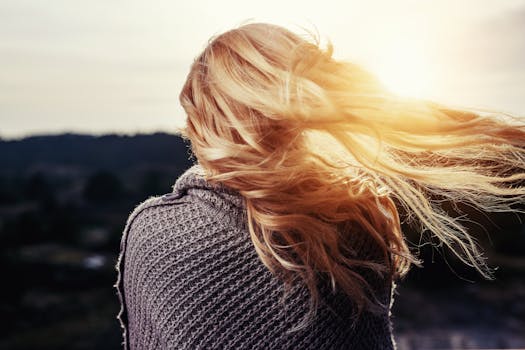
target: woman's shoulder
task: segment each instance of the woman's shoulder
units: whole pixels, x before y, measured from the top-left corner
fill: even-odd
[[[145,244],[149,244],[154,241],[177,239],[179,242],[186,239],[190,240],[198,236],[206,234],[213,227],[228,227],[229,221],[224,218],[228,213],[216,211],[205,203],[190,196],[181,196],[176,193],[167,193],[162,195],[152,196],[137,204],[128,216],[123,234],[121,248],[128,251],[139,247]]]
[[[165,210],[176,207],[188,206],[188,202],[177,196],[173,193],[167,193],[162,195],[157,195],[151,196],[135,205],[129,214],[126,221],[125,230],[129,229],[136,221],[147,221],[152,220]],[[189,203],[190,207],[191,203]]]
[[[180,344],[185,339],[193,339],[189,335],[177,335],[176,331],[191,332],[203,325],[212,327],[226,317],[222,310],[233,310],[240,304],[248,302],[254,290],[264,288],[266,295],[275,290],[274,295],[279,291],[277,282],[272,280],[271,273],[260,264],[247,232],[242,228],[228,223],[221,218],[228,213],[221,209],[214,209],[201,200],[191,196],[164,195],[150,198],[136,206],[130,215],[124,237],[120,269],[122,274],[120,287],[130,324],[123,320],[124,328],[134,330],[130,342],[139,342],[143,332],[153,329],[162,336],[162,341]],[[212,209],[216,214],[209,214]]]

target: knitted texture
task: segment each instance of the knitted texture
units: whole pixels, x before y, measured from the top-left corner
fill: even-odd
[[[315,318],[309,327],[299,331],[289,332],[308,313],[309,301],[308,289],[302,284],[293,287],[287,297],[282,300],[283,284],[260,261],[249,235],[245,201],[238,192],[221,184],[211,184],[205,180],[203,168],[197,162],[176,180],[172,193],[151,197],[136,206],[128,217],[122,237],[119,257],[116,266],[118,276],[115,285],[121,308],[117,317],[122,328],[124,349],[375,349],[395,349],[389,310],[378,317],[366,312],[352,324],[352,303],[340,292],[333,294],[327,285],[320,285],[322,300]],[[370,281],[376,286],[378,299],[391,306],[393,286],[389,283]],[[362,250],[368,248],[361,243]]]

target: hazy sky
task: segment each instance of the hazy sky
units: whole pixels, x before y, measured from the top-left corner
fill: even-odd
[[[184,124],[185,116],[178,103],[178,95],[193,59],[204,47],[211,36],[236,26],[249,19],[276,23],[299,32],[301,26],[318,30],[322,38],[329,38],[335,46],[335,56],[360,63],[378,75],[390,87],[400,93],[421,96],[452,104],[496,109],[525,116],[525,0],[516,0],[362,1],[296,1],[268,0],[256,2],[187,0],[179,1],[85,0],[1,0],[0,5],[0,138],[16,138],[31,134],[74,132],[102,134],[110,132],[127,133],[161,131],[171,132],[175,126]]]

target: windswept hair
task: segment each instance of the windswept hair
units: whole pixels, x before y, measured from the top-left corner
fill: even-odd
[[[419,224],[421,234],[426,232],[429,240],[448,247],[465,263],[477,269],[484,276],[490,278],[492,271],[485,261],[478,243],[461,223],[441,206],[442,201],[465,203],[485,212],[518,211],[525,198],[525,126],[523,120],[508,114],[447,107],[427,100],[403,98],[388,91],[374,76],[358,65],[332,58],[333,48],[330,42],[323,49],[316,36],[301,36],[279,26],[263,23],[248,23],[214,37],[194,62],[180,95],[180,101],[187,114],[187,125],[179,131],[183,137],[190,140],[193,153],[206,170],[208,180],[220,182],[240,192],[246,200],[250,236],[262,262],[289,285],[298,277],[309,287],[312,313],[319,303],[318,280],[324,275],[334,291],[339,287],[355,302],[357,315],[364,310],[378,311],[382,306],[364,276],[363,271],[370,271],[388,282],[405,275],[412,263],[421,264],[411,251],[401,230],[402,221]],[[374,245],[372,250],[359,243],[363,234]]]

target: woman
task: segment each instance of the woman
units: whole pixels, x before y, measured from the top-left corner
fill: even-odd
[[[148,199],[137,206],[128,218],[122,239],[116,286],[121,303],[120,319],[126,349],[394,349],[390,311],[395,281],[406,273],[411,264],[420,264],[407,245],[401,230],[401,219],[418,223],[429,240],[448,247],[462,260],[490,279],[491,273],[476,243],[464,226],[441,207],[442,200],[466,203],[484,211],[520,211],[513,205],[524,202],[525,130],[524,122],[506,115],[484,115],[470,111],[453,110],[429,101],[404,99],[388,92],[373,76],[354,64],[333,59],[331,43],[326,48],[278,26],[252,22],[215,37],[195,60],[179,97],[189,119],[181,134],[189,140],[198,162],[176,180],[172,193]]]

